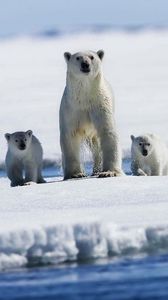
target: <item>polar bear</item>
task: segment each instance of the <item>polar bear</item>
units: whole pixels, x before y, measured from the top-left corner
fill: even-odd
[[[168,175],[168,149],[165,143],[157,136],[153,134],[144,134],[146,135],[141,135],[135,138],[132,134],[131,136],[132,143],[131,150],[131,167],[133,175],[142,176],[151,176]]]
[[[8,144],[8,149],[5,161],[6,165],[6,169],[8,177],[11,181],[11,185],[12,187],[32,182],[39,183],[44,183],[45,181],[43,178],[41,173],[42,169],[42,156],[43,154],[42,147],[38,139],[34,136],[32,131],[30,130],[24,132],[15,132],[11,134],[6,132],[5,137]],[[23,173],[25,173],[25,177],[24,179]]]
[[[64,179],[77,178],[85,176],[80,163],[80,148],[82,141],[87,141],[92,150],[94,163],[93,173],[99,175],[99,177],[107,177],[124,175],[121,168],[121,151],[115,123],[114,112],[114,100],[110,86],[104,78],[102,70],[102,61],[104,54],[103,50],[99,50],[98,52],[89,51],[72,54],[68,52],[63,53],[67,64],[67,69],[66,86],[63,95],[60,107],[60,143],[62,152],[62,156],[64,175]]]

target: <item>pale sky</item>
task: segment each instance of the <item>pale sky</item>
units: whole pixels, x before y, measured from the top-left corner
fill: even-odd
[[[0,0],[0,35],[3,35],[15,33],[31,33],[64,26],[65,27],[69,25],[97,24],[130,25],[141,25],[145,24],[154,25],[168,25],[168,0],[88,0],[15,0]]]

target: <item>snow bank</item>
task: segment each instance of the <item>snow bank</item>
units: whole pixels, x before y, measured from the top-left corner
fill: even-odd
[[[7,179],[1,179],[0,222],[0,270],[16,267],[38,264],[55,264],[68,261],[77,261],[87,259],[111,256],[118,257],[125,255],[133,255],[157,253],[168,251],[168,205],[167,196],[168,192],[167,177],[130,177],[101,179],[93,178],[78,180],[71,180],[64,183],[60,178],[53,182],[41,185],[34,185],[25,187],[11,188]]]
[[[168,226],[162,227],[133,228],[119,227],[110,222],[108,223],[91,222],[87,224],[65,225],[57,225],[50,227],[43,227],[36,229],[22,230],[0,235],[0,270],[15,268],[26,266],[38,265],[57,264],[62,262],[86,260],[86,259],[110,257],[120,257],[124,255],[128,256],[150,254],[163,253],[168,251]]]

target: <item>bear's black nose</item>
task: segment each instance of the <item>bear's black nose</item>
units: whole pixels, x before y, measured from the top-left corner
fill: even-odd
[[[148,151],[145,149],[143,149],[143,153],[142,151],[143,156],[147,156],[148,155]]]
[[[22,142],[22,144],[21,142],[19,146],[20,150],[24,150],[26,147],[25,143]]]
[[[81,65],[82,70],[89,70],[89,64],[86,60],[86,62],[82,62]]]

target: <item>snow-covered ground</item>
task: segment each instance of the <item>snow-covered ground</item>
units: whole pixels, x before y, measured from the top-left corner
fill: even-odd
[[[150,253],[154,251],[168,251],[168,177],[138,177],[126,176],[121,178],[115,178],[101,179],[93,178],[63,182],[59,179],[47,184],[22,187],[10,188],[8,178],[0,178],[0,269],[20,266],[37,261],[44,263],[55,263],[68,260],[113,255]],[[139,134],[145,132],[153,132],[159,134],[167,143],[168,85],[168,31],[152,32],[148,31],[137,34],[121,33],[85,34],[81,35],[65,36],[58,39],[44,39],[22,38],[0,41],[0,162],[3,167],[6,149],[6,144],[3,134],[7,132],[32,129],[42,143],[44,150],[44,158],[49,162],[55,163],[60,161],[60,155],[58,121],[58,114],[61,97],[65,83],[66,67],[63,57],[63,51],[76,51],[82,49],[105,49],[104,71],[108,80],[112,84],[116,100],[116,119],[123,149],[124,157],[129,156],[130,148],[130,134]]]
[[[65,182],[57,180],[47,184],[14,188],[10,188],[7,179],[1,179],[0,224],[0,269],[24,266],[27,264],[40,263],[44,264],[61,262],[82,259],[104,257],[111,255],[118,257],[122,255],[140,255],[154,253],[163,253],[168,251],[168,203],[167,199],[168,191],[167,177],[156,178],[126,176],[128,177],[102,179],[92,178],[88,179],[67,181]]]

